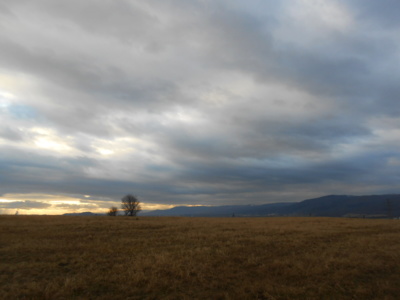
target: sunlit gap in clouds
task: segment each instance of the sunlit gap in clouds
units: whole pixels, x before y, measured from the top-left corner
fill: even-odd
[[[79,140],[78,136],[63,135],[50,128],[36,127],[27,130],[32,137],[33,145],[38,149],[49,151],[58,156],[64,155],[71,156],[83,156],[97,158],[121,158],[136,151],[139,145],[142,147],[147,144],[146,142],[130,136],[124,136],[107,139],[95,137],[88,138],[85,149],[80,149],[78,144]]]
[[[19,214],[34,215],[40,214],[57,215],[74,212],[78,213],[90,211],[91,213],[105,214],[109,207],[114,206],[119,207],[121,203],[120,199],[96,199],[96,197],[89,195],[83,195],[82,198],[76,197],[57,195],[32,193],[30,194],[6,194],[2,197],[0,197],[0,214],[14,214],[17,210]],[[152,203],[143,203],[142,201],[141,206],[144,211],[149,210],[168,209],[174,207],[175,205],[160,204]]]
[[[54,151],[64,153],[73,152],[74,150],[73,148],[66,143],[65,139],[58,137],[54,131],[50,129],[42,128],[35,128],[31,129],[31,131],[34,135],[35,133],[34,143],[36,147]],[[68,137],[67,140],[68,142]]]
[[[82,198],[69,196],[45,194],[35,193],[37,194],[30,193],[32,194],[6,194],[2,197],[0,197],[0,209],[3,214],[13,214],[17,209],[22,214],[63,214],[69,212],[77,212],[90,211],[96,213],[103,213],[110,204],[110,202],[99,201],[94,199],[89,201],[87,195],[83,196]]]

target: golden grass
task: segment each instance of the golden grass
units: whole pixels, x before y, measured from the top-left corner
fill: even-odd
[[[5,299],[336,299],[400,299],[400,221],[333,218],[174,218],[142,217],[138,219],[129,217],[10,216],[0,216],[0,298]]]

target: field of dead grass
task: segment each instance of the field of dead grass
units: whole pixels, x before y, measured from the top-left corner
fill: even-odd
[[[138,219],[129,217],[10,216],[0,216],[0,299],[229,299],[400,299],[400,221],[333,218],[174,218],[142,217]]]

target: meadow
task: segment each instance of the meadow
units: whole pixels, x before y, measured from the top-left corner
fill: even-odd
[[[335,218],[217,218],[123,217],[38,216],[0,216],[0,299],[220,299],[400,299],[400,221]]]

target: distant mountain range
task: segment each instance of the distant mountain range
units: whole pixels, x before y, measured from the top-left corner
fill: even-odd
[[[351,196],[347,195],[331,195],[318,198],[305,200],[300,202],[295,202],[277,203],[258,205],[239,205],[217,206],[180,206],[165,210],[157,210],[141,213],[142,216],[181,216],[204,217],[230,217],[234,216],[241,217],[247,216],[251,217],[272,216],[315,216],[338,217],[354,217],[383,218],[387,217],[391,218],[400,216],[400,194],[390,194],[388,195]]]
[[[104,214],[100,214],[89,212],[84,212],[80,213],[66,213],[62,215],[69,216],[92,216],[105,215],[105,212]]]
[[[400,218],[400,194],[389,194],[387,195],[375,195],[361,196],[339,195],[332,195],[306,200],[299,202],[290,202],[255,205],[237,205],[215,206],[179,206],[165,210],[141,211],[139,216],[179,216],[202,217],[254,217],[277,216],[311,216],[334,217],[355,217],[378,218]],[[105,216],[106,214],[101,214],[89,212],[84,212],[80,213],[69,213],[63,214],[69,216]]]

